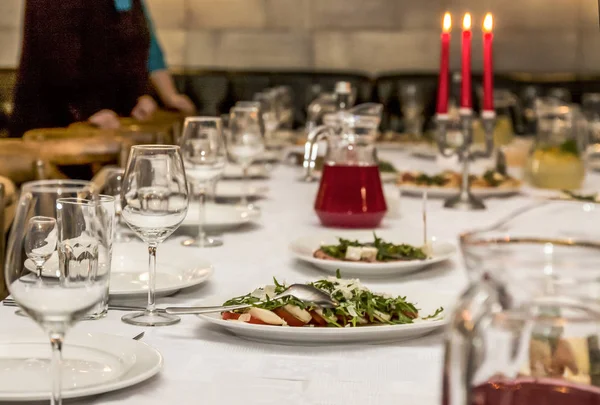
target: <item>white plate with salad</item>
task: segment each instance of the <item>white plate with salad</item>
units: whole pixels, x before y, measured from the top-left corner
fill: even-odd
[[[296,240],[290,244],[290,250],[297,259],[307,262],[334,275],[338,269],[346,276],[358,276],[362,277],[398,275],[414,272],[449,259],[456,254],[456,246],[448,242],[441,242],[433,238],[425,245],[419,238],[418,232],[410,232],[398,233],[382,231],[347,231],[341,230],[334,233],[327,233],[302,237]]]
[[[336,309],[322,309],[300,302],[292,297],[276,300],[268,300],[267,296],[271,297],[284,290],[287,286],[274,280],[274,284],[258,288],[246,294],[213,301],[215,305],[243,303],[253,303],[253,308],[236,311],[212,314],[197,315],[202,319],[242,338],[262,342],[280,344],[292,344],[377,343],[407,340],[423,336],[446,325],[451,308],[456,298],[456,294],[411,288],[400,288],[397,294],[381,294],[371,291],[356,279],[342,279],[334,276],[311,283],[316,287],[330,294],[339,303]]]

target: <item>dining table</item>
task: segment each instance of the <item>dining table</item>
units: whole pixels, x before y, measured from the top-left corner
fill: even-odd
[[[120,319],[124,312],[110,311],[104,319],[80,321],[72,331],[111,333],[131,338],[144,330],[141,341],[156,348],[164,357],[164,367],[158,375],[138,385],[93,397],[70,400],[66,404],[181,405],[287,404],[292,405],[367,405],[371,404],[436,405],[441,403],[444,345],[444,329],[417,339],[387,343],[300,345],[282,345],[246,340],[231,334],[192,315],[183,316],[180,323],[169,327],[145,328],[126,325]],[[296,260],[289,251],[289,244],[296,238],[325,231],[312,209],[319,182],[303,182],[301,168],[283,164],[275,165],[267,180],[252,180],[269,187],[266,198],[256,201],[262,215],[258,223],[223,234],[224,246],[215,248],[189,248],[189,261],[204,259],[212,263],[215,271],[209,281],[167,297],[158,297],[157,307],[181,305],[203,305],[218,297],[228,296],[271,283],[274,276],[289,283],[312,281],[329,275],[306,263]],[[428,235],[458,245],[458,236],[462,232],[492,224],[520,208],[535,202],[540,197],[526,189],[521,193],[503,198],[485,199],[486,209],[478,211],[461,211],[443,208],[443,199],[428,199],[427,204]],[[410,296],[411,289],[424,289],[459,296],[470,281],[459,253],[450,260],[412,274],[361,280],[372,290],[384,292],[392,287]],[[414,232],[422,226],[422,197],[403,196],[393,183],[384,186],[390,209],[380,227],[398,232]],[[415,158],[404,150],[381,150],[378,157],[391,163],[399,170],[436,171],[436,161]],[[31,334],[44,333],[32,320],[14,314],[15,307],[0,306],[3,327]],[[600,189],[600,175],[591,172],[586,179],[586,187]],[[163,244],[180,244],[183,236],[179,232]]]

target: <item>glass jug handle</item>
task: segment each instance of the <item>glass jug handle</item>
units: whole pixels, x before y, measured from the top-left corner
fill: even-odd
[[[309,132],[305,148],[303,166],[305,170],[304,181],[310,182],[316,180],[312,174],[317,156],[318,150],[318,143],[325,138],[331,133],[331,128],[327,126],[323,125],[315,128]]]
[[[481,280],[469,286],[459,299],[450,320],[449,328],[446,334],[444,345],[445,350],[443,372],[442,405],[473,405],[471,394],[476,374],[484,360],[485,347],[486,343],[482,332],[489,317],[500,302],[500,293],[496,287],[487,281]]]
[[[515,125],[514,132],[518,134],[524,134],[525,132],[524,115],[524,111],[521,105],[521,100],[515,95],[513,94],[511,95],[513,111],[515,119]]]

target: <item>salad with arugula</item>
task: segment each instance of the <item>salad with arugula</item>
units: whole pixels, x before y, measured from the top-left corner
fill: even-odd
[[[334,245],[322,245],[318,250],[314,252],[313,256],[320,259],[329,260],[352,261],[377,262],[424,260],[428,258],[428,247],[417,247],[407,244],[396,244],[385,241],[374,233],[374,242],[363,243],[356,240],[351,240],[338,237],[339,243]]]
[[[354,327],[372,325],[389,325],[410,324],[421,321],[442,319],[444,310],[442,306],[433,313],[423,316],[419,313],[419,309],[404,296],[396,296],[374,293],[360,283],[359,279],[342,279],[339,270],[337,276],[332,276],[309,284],[330,295],[339,305],[335,308],[322,308],[300,301],[292,296],[274,300],[270,298],[285,291],[289,287],[274,278],[274,284],[259,288],[249,294],[233,298],[222,304],[227,305],[250,304],[252,308],[222,313],[222,319],[253,324],[300,327]]]

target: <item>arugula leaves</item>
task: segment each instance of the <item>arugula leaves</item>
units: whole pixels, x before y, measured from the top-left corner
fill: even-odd
[[[372,324],[385,324],[392,325],[413,323],[419,317],[419,311],[413,303],[407,301],[406,297],[400,296],[381,295],[373,292],[361,285],[358,280],[347,280],[341,278],[341,274],[338,269],[335,277],[315,281],[311,285],[325,292],[338,302],[338,307],[322,309],[322,316],[329,326],[334,327],[358,326]],[[291,304],[310,311],[317,308],[303,303],[292,297],[287,297],[277,300],[268,299],[264,302],[250,294],[228,300],[224,305],[247,304],[264,309],[271,310]],[[275,294],[282,292],[288,287],[274,278]],[[420,319],[426,320],[438,318],[444,309],[440,307],[432,314]]]
[[[351,240],[342,238],[338,238],[340,244],[334,245],[322,245],[321,250],[328,255],[337,259],[344,260],[348,247],[374,247],[378,250],[376,258],[377,261],[417,260],[426,260],[427,256],[422,248],[416,247],[406,244],[395,244],[387,242],[380,238],[374,232],[374,242],[370,243],[362,243],[357,240]]]
[[[417,185],[436,186],[443,186],[449,182],[448,178],[442,174],[434,175],[430,176],[426,174],[422,173],[416,177],[415,182]]]
[[[587,202],[596,202],[596,194],[591,194],[587,195],[583,194],[579,194],[569,190],[562,190],[563,193],[569,197],[575,200]]]

